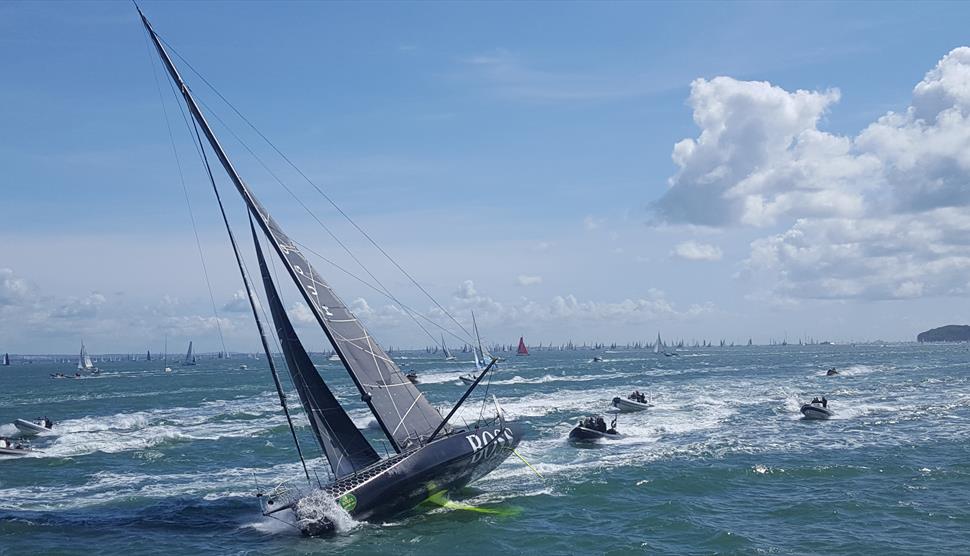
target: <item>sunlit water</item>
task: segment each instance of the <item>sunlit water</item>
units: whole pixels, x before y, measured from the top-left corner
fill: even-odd
[[[487,390],[528,430],[519,451],[542,475],[541,479],[514,457],[460,496],[460,503],[490,510],[486,513],[448,507],[403,516],[392,523],[347,524],[335,539],[305,539],[289,525],[260,516],[254,490],[301,476],[299,464],[264,363],[250,359],[210,360],[166,374],[160,362],[103,363],[101,377],[50,380],[49,372],[74,372],[69,364],[0,367],[0,435],[13,434],[12,419],[49,415],[59,434],[34,441],[38,452],[27,458],[0,458],[0,554],[96,551],[100,553],[372,553],[384,550],[397,554],[510,553],[554,554],[601,553],[937,554],[970,552],[970,353],[966,346],[872,346],[740,347],[685,350],[676,358],[638,351],[540,352],[503,361]],[[564,441],[572,424],[585,413],[608,412],[610,399],[634,388],[647,392],[655,406],[644,413],[619,415],[618,427],[627,437],[592,448],[577,448]],[[422,389],[439,408],[449,406],[464,390],[457,377],[473,368],[469,362],[445,362],[419,352],[398,356],[402,368],[418,371]],[[317,361],[325,378],[352,408],[351,415],[382,452],[379,434],[339,364]],[[800,420],[799,404],[815,395],[826,395],[837,417],[825,422]],[[458,418],[470,421],[495,409],[477,394]],[[311,465],[325,478],[327,466],[307,434],[302,434]],[[840,369],[839,376],[824,376],[830,366]]]

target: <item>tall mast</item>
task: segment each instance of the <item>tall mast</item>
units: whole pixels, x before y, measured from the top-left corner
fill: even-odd
[[[319,275],[296,245],[282,230],[245,184],[226,154],[158,36],[142,12],[138,10],[143,23],[172,79],[178,87],[190,112],[233,183],[282,261],[285,267],[361,394],[361,400],[367,404],[396,451],[400,452],[424,444],[443,423],[441,415],[414,386],[374,340],[359,321]]]

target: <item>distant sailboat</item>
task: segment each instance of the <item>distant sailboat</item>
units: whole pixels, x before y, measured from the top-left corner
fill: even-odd
[[[183,366],[189,366],[196,365],[196,360],[193,354],[193,343],[194,342],[190,341],[187,352],[184,359],[182,363]]]
[[[484,369],[488,362],[495,358],[489,351],[488,349],[482,342],[477,325],[477,322],[473,310],[472,312],[473,329],[477,343],[477,349],[473,349],[473,351],[476,355],[476,368],[480,370]]]
[[[653,351],[655,354],[659,354],[661,350],[662,344],[660,333],[658,332],[657,338],[654,347]]]
[[[446,361],[452,361],[457,358],[451,354],[446,345],[443,334],[441,336],[443,353]]]
[[[78,370],[88,370],[94,368],[94,366],[89,356],[82,341],[78,364]]]
[[[528,356],[529,352],[524,342],[524,338],[520,336],[520,340],[519,341],[516,356]]]
[[[483,371],[488,365],[487,361],[499,361],[488,350],[481,341],[474,312],[472,313],[473,328],[477,343],[477,347],[473,346],[472,351],[474,355],[475,366],[477,371]],[[459,377],[461,381],[467,384],[473,384],[479,377],[479,373],[470,373]]]
[[[88,354],[84,345],[83,340],[81,344],[81,349],[77,367],[78,371],[86,371],[97,372],[99,369],[93,364],[91,359]]]
[[[152,359],[150,349],[147,351],[146,361],[151,361]]]
[[[3,359],[2,365],[5,366],[10,366],[10,360],[9,353],[5,353]]]

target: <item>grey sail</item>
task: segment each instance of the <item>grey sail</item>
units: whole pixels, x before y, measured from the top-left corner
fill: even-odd
[[[237,172],[212,130],[197,103],[147,19],[141,14],[142,20],[171,77],[177,85],[192,115],[238,191],[275,249],[291,277],[361,393],[361,397],[368,405],[397,452],[420,446],[443,422],[442,416],[407,378],[310,264],[306,258],[259,202]]]
[[[254,214],[278,252],[302,294],[361,393],[361,399],[367,403],[397,452],[418,446],[429,437],[442,421],[442,417],[377,343],[360,322],[310,264],[308,260],[240,181],[239,185]]]
[[[337,479],[341,478],[378,461],[380,458],[341,406],[316,369],[296,333],[285,311],[268,269],[254,228],[252,228],[254,242],[263,282],[273,321],[290,374],[311,427],[319,444],[327,457]]]

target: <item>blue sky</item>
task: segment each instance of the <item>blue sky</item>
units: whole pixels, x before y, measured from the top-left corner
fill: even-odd
[[[969,172],[961,158],[964,76],[965,4],[841,3],[258,3],[144,2],[142,7],[160,34],[464,321],[474,307],[490,341],[637,340],[656,336],[737,341],[808,337],[831,339],[909,339],[928,326],[963,321],[967,306],[965,204]],[[0,6],[0,160],[3,215],[0,236],[0,349],[16,352],[73,351],[83,335],[93,350],[124,351],[194,338],[201,349],[219,349],[218,337],[143,32],[130,3],[5,3]],[[163,89],[208,265],[220,325],[231,349],[255,349],[257,341],[247,315],[233,302],[240,286],[212,198],[166,85]],[[291,235],[343,264],[351,264],[324,232],[219,126],[218,131],[246,177]],[[422,345],[430,341],[381,298],[321,262],[318,268],[386,344]],[[329,210],[322,198],[274,159],[273,165],[306,203],[341,235],[407,303],[431,315],[430,306]],[[190,72],[185,72],[194,91],[267,160],[274,157]],[[698,145],[684,158],[671,155],[686,138]],[[296,320],[303,315],[292,290],[286,295]],[[941,78],[927,77],[941,63]]]

